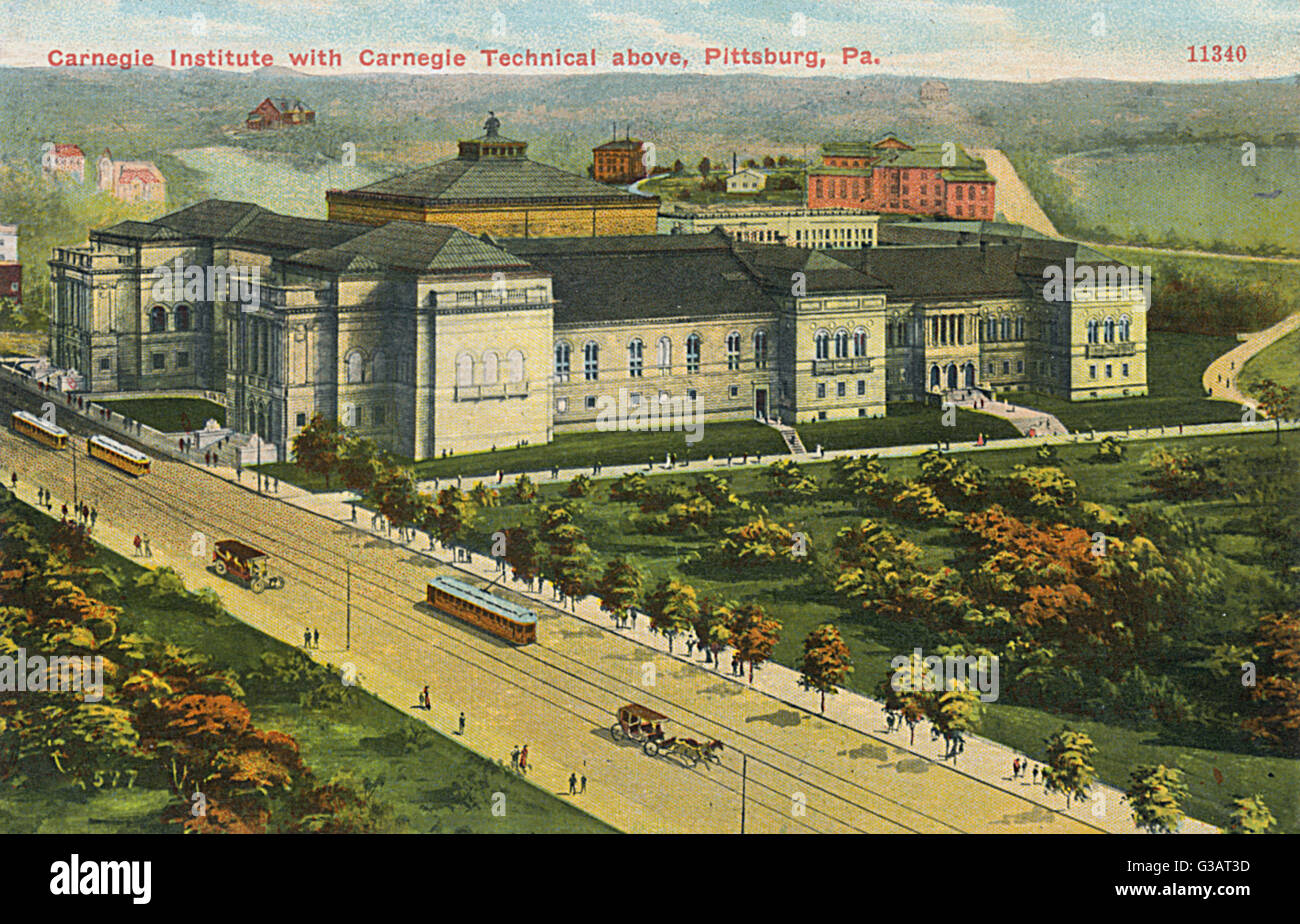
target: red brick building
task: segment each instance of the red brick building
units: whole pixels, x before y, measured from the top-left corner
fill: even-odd
[[[315,111],[309,109],[298,99],[268,97],[247,115],[246,128],[253,130],[258,130],[314,123]]]
[[[599,182],[627,184],[645,178],[648,174],[648,169],[645,163],[645,145],[643,141],[629,138],[621,140],[616,139],[597,147],[593,148],[593,178]]]
[[[0,262],[0,298],[10,298],[19,304],[22,300],[22,265],[16,262],[7,262]]]
[[[904,213],[990,221],[995,219],[995,179],[988,173],[984,161],[970,156],[958,143],[910,144],[891,134],[876,142],[834,142],[821,145],[821,163],[808,171],[807,201],[810,208],[845,208],[884,213]]]

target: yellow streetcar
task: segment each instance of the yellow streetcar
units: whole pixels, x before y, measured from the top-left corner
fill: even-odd
[[[66,448],[69,436],[67,431],[55,425],[46,422],[40,418],[28,412],[19,410],[12,413],[11,426],[15,431],[49,447],[60,450]]]
[[[137,477],[150,472],[151,459],[143,453],[101,435],[94,435],[87,439],[87,454],[129,474]]]

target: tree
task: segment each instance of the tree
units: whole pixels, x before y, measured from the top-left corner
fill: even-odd
[[[772,168],[776,166],[776,162],[773,157],[769,155],[764,155],[762,163],[764,168]]]
[[[523,525],[506,528],[505,560],[511,568],[514,579],[525,581],[530,589],[535,581],[541,576],[541,555],[537,546],[535,532],[530,526]]]
[[[293,440],[294,454],[299,466],[306,472],[320,475],[324,478],[326,489],[330,487],[330,476],[338,466],[344,439],[338,420],[326,420],[321,414],[315,413],[306,426]]]
[[[407,468],[384,468],[377,476],[371,488],[371,493],[376,501],[379,512],[398,528],[401,535],[405,539],[406,529],[418,519],[421,509],[420,495],[416,487],[412,472]]]
[[[1230,820],[1225,832],[1232,834],[1267,834],[1276,823],[1276,819],[1265,804],[1260,794],[1247,797],[1240,797],[1233,800]]]
[[[586,589],[588,582],[588,570],[593,554],[586,541],[585,533],[573,520],[573,514],[566,506],[544,508],[538,534],[541,544],[546,547],[547,553],[543,561],[543,569],[562,596],[571,601],[576,609],[576,600]]]
[[[1099,461],[1114,463],[1122,461],[1126,448],[1118,438],[1113,436],[1107,436],[1101,440],[1097,447],[1097,457]]]
[[[706,654],[706,663],[713,663],[716,669],[718,663],[717,655],[731,640],[731,626],[735,618],[736,602],[707,597],[700,601],[698,617],[693,621],[693,627],[699,646]]]
[[[1169,768],[1161,764],[1156,766],[1144,765],[1134,770],[1130,778],[1130,785],[1125,795],[1130,805],[1136,825],[1152,833],[1171,833],[1177,830],[1185,816],[1180,804],[1188,798],[1188,791],[1183,780],[1183,772],[1177,768]]]
[[[805,639],[800,684],[806,689],[812,689],[820,692],[820,711],[824,714],[826,693],[834,694],[836,686],[852,671],[850,653],[837,628],[829,623],[814,628]]]
[[[935,677],[919,656],[912,655],[904,666],[887,672],[877,691],[886,710],[900,715],[909,727],[909,744],[915,744],[915,726],[931,712]]]
[[[754,666],[767,661],[780,637],[781,623],[769,617],[762,607],[753,602],[732,606],[734,616],[729,627],[731,642],[735,649],[735,656],[740,662],[748,664],[749,682],[753,683]]]
[[[449,487],[441,490],[438,495],[435,528],[440,542],[445,548],[457,543],[474,519],[475,508],[471,498],[464,492],[454,487]]]
[[[526,473],[522,473],[516,479],[513,488],[514,497],[518,502],[525,503],[531,502],[537,497],[538,493],[536,485]]]
[[[1300,735],[1300,610],[1261,616],[1255,632],[1254,650],[1263,655],[1256,684],[1251,690],[1250,697],[1255,712],[1244,723],[1245,730],[1252,738],[1272,748],[1295,753]]]
[[[773,484],[773,495],[779,499],[787,499],[791,496],[798,497],[811,497],[818,493],[819,487],[815,478],[806,474],[797,463],[789,459],[778,459],[768,467],[767,474]]]
[[[705,156],[699,161],[698,170],[700,176],[707,179],[712,168],[712,165],[709,157]]]
[[[339,452],[338,467],[344,486],[355,493],[364,496],[369,494],[376,480],[385,468],[382,453],[377,444],[371,439],[363,437],[345,439]]]
[[[694,588],[679,581],[666,579],[660,582],[646,598],[645,607],[654,628],[667,636],[670,654],[676,634],[691,626],[699,616],[699,602]]]
[[[640,597],[643,583],[642,576],[637,568],[620,557],[608,562],[601,577],[595,587],[595,591],[601,602],[600,608],[618,622],[627,615],[628,611]]]
[[[1096,775],[1092,762],[1096,749],[1089,736],[1085,733],[1064,728],[1046,740],[1047,748],[1047,764],[1043,769],[1044,783],[1047,791],[1065,794],[1068,809],[1073,798],[1082,800],[1087,797]]]
[[[1280,443],[1280,426],[1283,418],[1287,417],[1292,411],[1293,389],[1269,378],[1261,380],[1254,390],[1258,396],[1259,406],[1267,415],[1275,420],[1275,445]]]

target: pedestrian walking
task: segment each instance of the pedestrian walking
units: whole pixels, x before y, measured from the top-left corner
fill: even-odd
[[[145,557],[152,557],[150,542],[150,539],[147,533],[142,536],[143,553]]]
[[[65,520],[68,516],[69,511],[66,502],[62,504],[61,511],[61,517]]]
[[[421,704],[424,709],[431,710],[431,701],[429,687],[426,683],[421,693]]]
[[[528,745],[526,743],[522,748],[519,755],[519,771],[521,774],[526,775],[527,769]]]
[[[1039,768],[1036,764],[1032,770],[1032,776],[1034,785],[1037,785],[1038,781],[1039,772]]]
[[[1015,758],[1012,765],[1013,773],[1013,778],[1019,778],[1021,766],[1019,758]]]
[[[18,482],[18,477],[16,471],[11,471],[11,485],[15,493],[17,488]]]
[[[140,535],[136,534],[134,537],[133,544],[136,556],[141,556],[142,540]]]
[[[580,777],[580,785],[579,792],[580,794],[585,793],[587,781],[585,774]]]
[[[320,634],[318,629],[314,629],[312,635],[313,635],[312,642],[312,647],[319,649],[319,642]]]
[[[511,756],[512,770],[513,768],[517,773],[519,769],[520,753],[520,749],[518,745],[515,745],[512,750]]]
[[[463,711],[459,713],[458,724],[458,734],[463,735],[466,727],[466,719]]]
[[[90,521],[92,529],[94,528],[97,520],[97,507],[92,506],[90,510]]]
[[[575,795],[577,790],[577,778],[576,773],[571,773],[569,779],[569,795]]]
[[[311,632],[310,628],[304,627],[304,647],[310,649],[311,645]]]

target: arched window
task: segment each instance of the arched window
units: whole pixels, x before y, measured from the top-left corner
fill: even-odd
[[[867,332],[862,328],[856,328],[853,334],[853,356],[859,358],[868,356]]]
[[[763,369],[767,368],[767,335],[765,330],[759,330],[754,333],[754,342],[755,364],[755,369]]]
[[[489,351],[483,354],[483,369],[482,373],[484,385],[497,385],[499,377],[499,360],[498,356],[495,352]]]
[[[660,338],[658,342],[658,354],[657,358],[659,371],[664,375],[670,374],[671,370],[671,339],[665,336]]]
[[[522,352],[516,349],[512,349],[506,353],[506,380],[511,383],[516,383],[523,382],[525,377],[524,362],[524,357]]]
[[[628,353],[628,376],[635,378],[642,377],[643,372],[644,352],[644,345],[642,340],[638,338],[634,338],[628,345],[627,349]]]
[[[346,368],[346,380],[348,384],[355,384],[363,382],[363,365],[364,361],[363,356],[359,351],[353,350],[347,354],[345,358]]]
[[[562,341],[555,343],[554,356],[554,374],[557,382],[568,382],[571,369],[571,347],[567,342]]]
[[[815,359],[822,360],[829,358],[829,350],[830,334],[825,330],[818,330],[815,334]]]
[[[1119,339],[1124,342],[1130,341],[1131,323],[1129,317],[1125,316],[1120,319],[1119,326]]]
[[[176,306],[174,310],[174,326],[177,331],[190,331],[190,310],[188,306],[182,304]]]
[[[389,373],[387,361],[385,354],[380,350],[376,350],[371,359],[371,371],[370,380],[373,382],[383,382],[388,380],[387,377]]]
[[[689,373],[696,373],[700,371],[701,357],[701,346],[699,334],[691,334],[686,339],[686,371]]]
[[[1098,322],[1094,319],[1092,319],[1087,322],[1087,343],[1098,343]]]
[[[456,360],[456,384],[460,387],[468,387],[473,385],[474,381],[474,361],[472,356],[466,353],[462,353]]]
[[[930,384],[931,388],[939,388],[941,381],[941,373],[938,365],[932,365],[930,375]]]
[[[849,336],[847,330],[841,329],[835,333],[835,358],[840,359],[847,358],[849,354]]]
[[[735,370],[740,368],[741,336],[738,331],[733,331],[727,335],[726,342],[727,364],[729,370]]]
[[[1114,341],[1115,337],[1115,323],[1113,319],[1108,316],[1104,321],[1104,341],[1109,343]]]
[[[985,341],[997,341],[997,322],[995,318],[987,318]]]
[[[1000,319],[1000,340],[1011,340],[1011,329],[1010,318],[1006,316],[1002,316]]]
[[[150,329],[150,333],[165,332],[167,328],[166,321],[167,316],[166,309],[160,305],[155,305],[150,311],[149,319]]]
[[[594,380],[598,379],[598,359],[599,349],[597,344],[593,341],[588,341],[584,346],[584,378],[587,380]]]
[[[1015,320],[1015,324],[1016,340],[1024,340],[1025,322],[1023,317],[1017,317]]]

